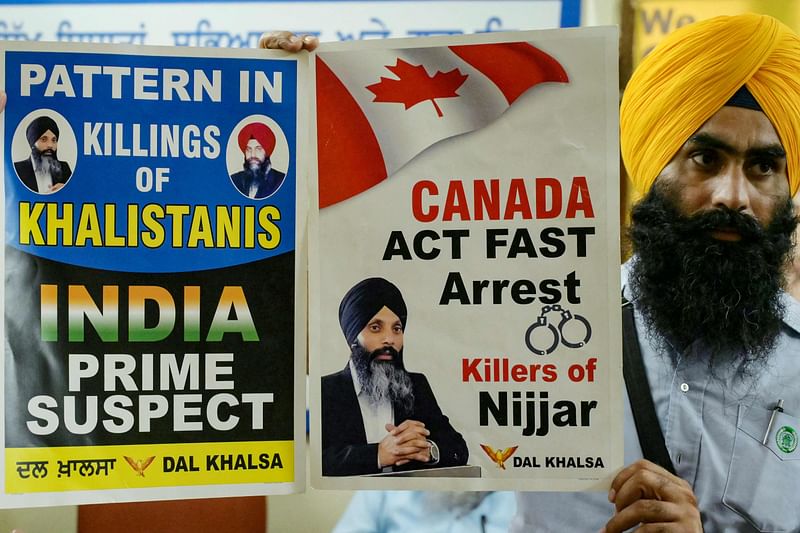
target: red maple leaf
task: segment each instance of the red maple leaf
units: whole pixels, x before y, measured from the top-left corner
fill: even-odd
[[[433,76],[429,76],[424,66],[411,64],[398,58],[395,66],[385,66],[389,71],[396,75],[398,79],[381,77],[379,82],[365,87],[376,95],[373,102],[396,103],[403,103],[406,110],[419,103],[427,100],[431,101],[439,117],[444,115],[434,99],[458,97],[457,91],[469,76],[461,73],[457,68],[447,72],[438,71]]]

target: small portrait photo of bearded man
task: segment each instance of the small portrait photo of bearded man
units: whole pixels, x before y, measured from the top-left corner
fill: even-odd
[[[404,361],[406,330],[410,315],[399,287],[384,278],[375,277],[361,280],[345,294],[339,306],[339,322],[350,353],[342,353],[344,369],[321,378],[322,416],[322,476],[353,476],[447,467],[464,466],[468,459],[468,447],[461,433],[455,429],[439,406],[431,384],[424,374],[408,370]],[[429,356],[411,348],[415,358]]]
[[[33,117],[29,115],[23,119],[17,129],[12,150],[15,159],[14,168],[20,180],[30,191],[40,194],[52,194],[63,188],[72,175],[72,168],[67,160],[62,160],[59,156],[59,148],[62,132],[71,134],[65,135],[64,144],[71,144],[71,151],[74,152],[74,135],[65,119],[56,113],[45,110],[46,114]]]
[[[274,194],[283,184],[285,177],[285,172],[275,168],[276,163],[280,164],[281,157],[273,158],[281,144],[285,145],[270,126],[260,121],[253,121],[243,125],[236,136],[236,147],[238,147],[238,167],[229,168],[231,180],[240,193],[251,199],[264,199]]]

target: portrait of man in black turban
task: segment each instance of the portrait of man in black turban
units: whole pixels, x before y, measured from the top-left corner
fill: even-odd
[[[26,187],[32,191],[41,194],[51,194],[61,189],[67,182],[72,174],[72,170],[67,162],[59,161],[57,152],[59,137],[59,127],[51,117],[41,116],[32,121],[26,128],[26,137],[31,153],[30,157],[14,163],[15,169],[19,178]]]
[[[326,476],[345,476],[465,465],[468,458],[468,450],[462,435],[454,429],[439,407],[428,380],[423,374],[406,371],[403,359],[404,335],[408,319],[408,311],[401,292],[394,284],[382,278],[369,278],[358,283],[345,294],[339,306],[339,322],[350,351],[349,359],[344,370],[322,377],[322,473]]]

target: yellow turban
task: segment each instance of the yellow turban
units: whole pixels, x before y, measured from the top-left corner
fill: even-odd
[[[644,195],[664,168],[689,137],[728,101],[741,86],[745,84],[775,128],[787,155],[787,169],[791,194],[795,193],[800,185],[800,149],[798,137],[800,133],[800,38],[790,29],[772,17],[753,14],[722,16],[688,25],[670,34],[643,60],[629,81],[620,108],[621,155],[638,194]]]

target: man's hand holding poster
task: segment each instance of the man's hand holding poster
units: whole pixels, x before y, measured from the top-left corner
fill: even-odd
[[[310,333],[312,420],[312,482],[319,487],[582,490],[605,488],[622,463],[619,298],[616,36],[613,30],[593,29],[574,32],[532,32],[493,36],[322,45],[316,59],[318,165],[318,211],[312,210],[310,238]]]
[[[306,56],[273,52],[222,52],[202,50],[79,48],[4,44],[0,84],[10,99],[0,128],[5,206],[4,364],[4,468],[2,505],[13,506],[293,492],[303,487],[303,385],[305,333],[305,253],[297,246],[305,231],[305,148]]]

